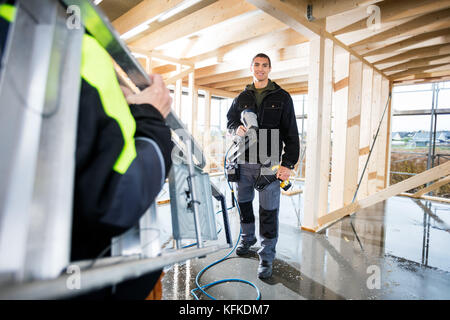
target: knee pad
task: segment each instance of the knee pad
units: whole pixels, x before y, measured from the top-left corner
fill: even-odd
[[[255,222],[255,218],[254,216],[252,202],[239,202],[240,213],[240,221],[243,223],[251,223]]]
[[[260,207],[259,211],[260,227],[260,235],[266,238],[271,239],[276,238],[278,235],[278,209],[272,210],[266,210],[261,207]]]

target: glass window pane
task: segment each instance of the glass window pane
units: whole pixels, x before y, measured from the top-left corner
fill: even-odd
[[[438,99],[438,108],[450,108],[450,88],[444,88],[439,90]]]
[[[392,104],[393,109],[397,111],[406,110],[412,110],[431,109],[433,96],[431,90],[425,91],[409,92],[393,93]]]

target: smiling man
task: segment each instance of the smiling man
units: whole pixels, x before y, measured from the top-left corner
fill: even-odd
[[[271,70],[271,60],[266,54],[259,53],[252,60],[250,69],[253,77],[253,83],[246,86],[245,90],[235,98],[227,114],[227,127],[234,135],[244,136],[247,130],[240,121],[242,111],[247,110],[255,112],[257,115],[259,130],[258,156],[253,158],[258,159],[256,163],[251,163],[247,154],[245,163],[239,164],[238,201],[241,213],[241,221],[242,239],[235,253],[240,256],[248,254],[250,247],[256,243],[255,228],[255,219],[253,211],[254,185],[261,172],[262,168],[276,164],[281,164],[275,176],[282,181],[288,179],[299,157],[299,141],[298,132],[292,99],[289,94],[274,82],[269,79],[269,74]],[[278,238],[278,216],[280,201],[280,181],[274,181],[263,190],[259,192],[259,232],[261,243],[261,248],[258,252],[260,263],[258,269],[258,278],[265,279],[272,276],[272,263],[275,257],[275,249]],[[262,139],[262,137],[265,128],[267,132],[267,139]],[[265,148],[265,152],[260,151]]]

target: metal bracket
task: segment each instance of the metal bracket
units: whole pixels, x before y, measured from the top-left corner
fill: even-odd
[[[308,21],[312,22],[312,21],[316,20],[313,15],[313,6],[312,4],[308,4],[307,7],[307,11],[306,16],[308,20]]]

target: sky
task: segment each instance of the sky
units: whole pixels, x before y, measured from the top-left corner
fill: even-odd
[[[433,101],[433,94],[431,90],[431,84],[425,85],[405,86],[394,88],[392,105],[394,110],[412,110],[431,109]],[[420,130],[429,131],[431,124],[431,118],[429,114],[424,116],[397,116],[393,117],[392,128],[392,132],[403,131],[416,131]],[[450,108],[450,83],[445,83],[445,87],[439,89],[436,100],[438,109],[445,108]],[[436,126],[437,126],[437,131],[446,130],[450,131],[450,115],[438,115]],[[410,92],[415,90],[415,92]]]

